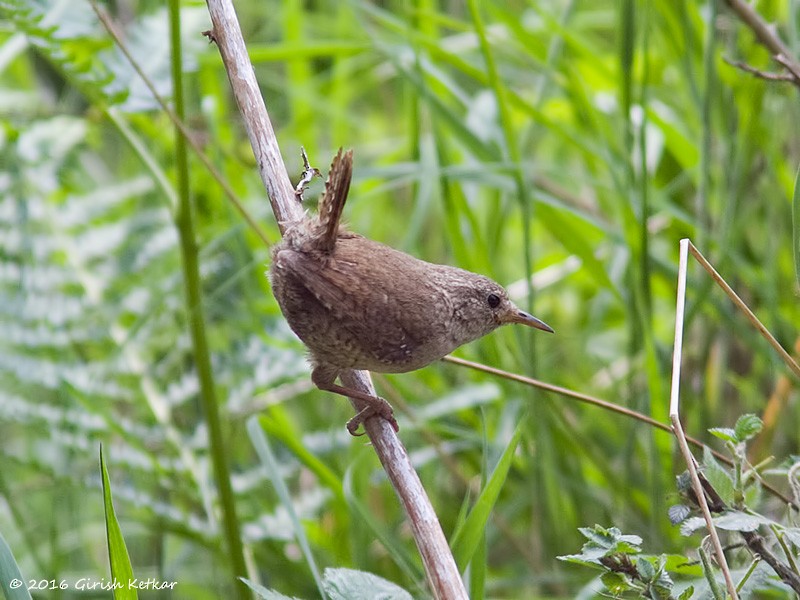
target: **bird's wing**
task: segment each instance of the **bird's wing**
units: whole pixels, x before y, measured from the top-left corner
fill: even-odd
[[[349,295],[347,291],[350,287],[347,274],[328,268],[329,260],[311,260],[301,252],[289,249],[282,249],[275,258],[277,268],[285,271],[285,277],[290,278],[297,283],[319,302],[333,317],[338,318],[342,316]]]

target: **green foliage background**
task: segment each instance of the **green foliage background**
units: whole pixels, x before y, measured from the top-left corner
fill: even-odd
[[[791,202],[799,154],[797,90],[788,84],[765,82],[724,63],[723,56],[770,71],[770,55],[721,2],[651,1],[448,3],[289,2],[236,2],[246,41],[293,180],[301,172],[300,144],[323,171],[338,146],[355,148],[356,170],[346,214],[352,229],[433,262],[444,262],[490,275],[558,332],[554,337],[507,328],[457,351],[460,356],[596,395],[666,420],[678,242],[688,235],[788,349],[794,347],[799,314],[793,260]],[[224,197],[213,177],[189,154],[203,290],[202,307],[187,306],[176,225],[176,149],[174,128],[83,0],[3,0],[0,27],[0,528],[27,578],[48,580],[108,577],[97,449],[103,441],[117,509],[136,575],[178,581],[173,598],[228,598],[232,587],[188,327],[188,311],[202,310],[250,579],[306,599],[321,593],[293,532],[301,522],[317,566],[365,569],[424,595],[424,577],[402,514],[370,448],[343,430],[351,409],[344,400],[312,389],[301,343],[287,330],[264,276],[270,253]],[[676,471],[683,469],[669,437],[616,415],[443,363],[412,374],[375,378],[382,396],[409,401],[400,429],[448,536],[452,536],[522,421],[520,442],[472,570],[471,594],[496,598],[575,597],[588,575],[555,561],[580,547],[579,526],[598,522],[641,535],[654,550],[677,551],[698,541],[682,539],[665,518]],[[785,371],[724,297],[695,269],[689,283],[683,398],[687,431],[731,425],[742,411],[762,413]],[[181,3],[186,119],[199,143],[273,241],[279,239],[217,51],[199,33],[210,26],[203,3]],[[163,95],[171,97],[168,14],[161,2],[120,2],[106,6],[130,50]],[[798,451],[798,393],[790,387],[763,435],[757,457]],[[775,0],[754,3],[792,48],[797,48],[797,3]],[[276,475],[288,485],[291,512],[272,484]],[[256,451],[266,439],[275,461]]]

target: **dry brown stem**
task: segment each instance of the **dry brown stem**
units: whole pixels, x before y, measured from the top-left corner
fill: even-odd
[[[256,158],[261,177],[269,196],[272,208],[282,232],[288,223],[298,220],[303,214],[289,179],[272,126],[251,65],[231,0],[206,0],[214,27],[208,36],[217,43]],[[375,450],[407,514],[412,531],[423,561],[430,586],[435,597],[446,600],[468,598],[448,544],[431,504],[402,444],[389,424],[380,417],[366,420],[365,428]],[[369,373],[351,370],[341,376],[344,386],[375,395]]]

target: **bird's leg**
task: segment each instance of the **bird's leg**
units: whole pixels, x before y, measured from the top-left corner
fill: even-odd
[[[332,392],[367,403],[356,415],[347,422],[347,431],[354,436],[364,435],[356,432],[361,424],[371,417],[378,416],[388,421],[396,432],[400,430],[393,413],[392,407],[385,399],[357,390],[336,384],[335,380],[338,374],[338,370],[327,365],[316,365],[313,370],[311,376],[312,381],[319,389]]]

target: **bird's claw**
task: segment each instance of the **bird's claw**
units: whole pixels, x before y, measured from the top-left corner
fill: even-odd
[[[385,399],[375,396],[374,401],[368,404],[347,422],[346,426],[349,433],[353,436],[358,437],[364,435],[367,431],[358,432],[359,427],[367,420],[373,417],[380,417],[389,422],[395,432],[399,432],[399,426],[394,416],[392,407]]]

